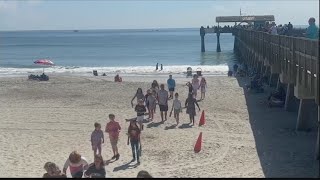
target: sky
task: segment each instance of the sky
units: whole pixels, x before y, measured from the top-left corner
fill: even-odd
[[[289,1],[283,0],[249,0],[245,1],[235,0],[213,0],[209,1],[201,0],[188,1],[178,0],[147,1],[123,0],[114,1],[108,0],[0,0],[0,31],[21,30],[61,30],[84,29],[133,29],[156,28],[198,28],[201,26],[211,26],[216,25],[215,16],[238,16],[240,13],[240,8],[243,15],[274,15],[277,24],[285,24],[290,21],[293,25],[307,25],[309,17],[315,17],[317,22],[319,22],[319,0],[293,0]]]

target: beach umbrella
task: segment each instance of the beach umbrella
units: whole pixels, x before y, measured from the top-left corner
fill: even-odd
[[[51,60],[47,59],[41,59],[34,61],[34,64],[45,66],[53,66],[54,64]],[[44,72],[44,67],[43,69],[43,74]]]

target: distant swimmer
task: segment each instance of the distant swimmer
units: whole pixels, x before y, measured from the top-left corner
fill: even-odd
[[[163,69],[163,65],[161,64],[160,70],[162,71]]]
[[[158,62],[156,65],[156,70],[158,70]]]

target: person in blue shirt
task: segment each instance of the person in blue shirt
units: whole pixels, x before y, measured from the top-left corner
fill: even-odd
[[[309,24],[309,26],[306,31],[306,38],[314,39],[318,39],[319,37],[319,30],[317,26],[315,24],[315,18],[311,17],[308,22]]]
[[[169,79],[167,80],[167,84],[169,91],[170,94],[169,99],[172,99],[173,98],[173,94],[175,89],[176,83],[175,85],[175,81],[176,80],[172,79],[172,75],[169,75]]]

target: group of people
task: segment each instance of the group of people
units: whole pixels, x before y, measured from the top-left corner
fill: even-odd
[[[179,94],[175,92],[176,83],[172,76],[173,75],[169,75],[169,79],[167,81],[168,91],[166,90],[164,84],[159,85],[155,79],[152,83],[150,89],[148,89],[146,94],[144,94],[141,88],[138,88],[137,91],[131,101],[132,108],[133,106],[133,102],[136,97],[137,105],[135,106],[135,110],[137,113],[137,117],[135,118],[138,123],[141,130],[143,130],[143,125],[144,115],[148,115],[147,120],[151,122],[154,118],[154,115],[156,111],[156,106],[159,105],[161,119],[161,123],[167,120],[168,110],[169,110],[168,103],[169,100],[173,99],[173,101],[169,117],[173,113],[176,120],[176,125],[180,124],[179,123],[179,113],[182,112],[182,104],[179,98]],[[185,102],[186,113],[189,114],[190,119],[190,123],[194,123],[194,116],[196,115],[195,106],[196,106],[200,109],[196,99],[198,90],[201,90],[201,100],[205,99],[205,94],[207,86],[206,78],[202,77],[200,81],[195,73],[193,77],[192,81],[186,84],[189,88],[188,97]]]
[[[271,22],[271,25],[269,22],[265,22],[265,24],[264,25],[260,24],[259,26],[248,25],[244,25],[240,26],[241,25],[236,26],[236,28],[253,29],[251,30],[261,31],[269,33],[273,35],[277,35],[296,36],[302,36],[311,39],[318,39],[319,37],[319,28],[316,26],[315,21],[316,21],[315,18],[311,17],[308,21],[309,26],[308,27],[304,33],[300,33],[294,32],[292,23],[290,21],[288,24],[284,24],[283,26],[280,24],[277,26],[275,22]]]
[[[153,121],[157,105],[159,105],[161,119],[161,123],[167,120],[168,105],[168,101],[173,99],[171,110],[169,114],[170,118],[173,112],[177,126],[179,123],[179,115],[182,111],[183,108],[177,92],[175,94],[176,83],[170,74],[167,83],[169,93],[166,89],[164,84],[159,85],[155,79],[152,83],[150,89],[147,90],[147,94],[143,94],[142,88],[138,88],[137,91],[131,101],[131,105],[137,114],[136,118],[130,119],[130,123],[126,134],[128,137],[127,145],[131,144],[132,158],[131,162],[137,161],[137,164],[140,164],[141,148],[141,142],[140,137],[143,126],[144,116],[149,115],[147,120]],[[66,177],[66,172],[68,168],[73,178],[89,177],[94,178],[100,177],[103,178],[107,177],[105,167],[107,165],[113,160],[117,161],[120,157],[117,146],[121,129],[120,123],[115,120],[115,114],[109,114],[109,121],[105,127],[105,132],[108,134],[113,154],[110,160],[104,161],[102,155],[102,145],[105,141],[104,134],[100,123],[94,123],[94,129],[91,135],[91,145],[94,156],[94,162],[90,164],[87,161],[81,154],[76,151],[71,152],[64,165],[62,172],[54,162],[46,162],[44,168],[47,172],[42,176],[46,178],[51,177]],[[188,97],[185,102],[186,113],[189,114],[190,122],[194,125],[194,118],[196,114],[195,105],[200,112],[199,104],[197,102],[197,91],[201,89],[201,100],[204,99],[207,86],[205,78],[203,76],[200,81],[197,75],[194,75],[192,81],[187,83],[189,90]],[[145,171],[140,171],[137,177],[150,177],[152,176]],[[136,97],[138,103],[134,106],[133,102]]]

